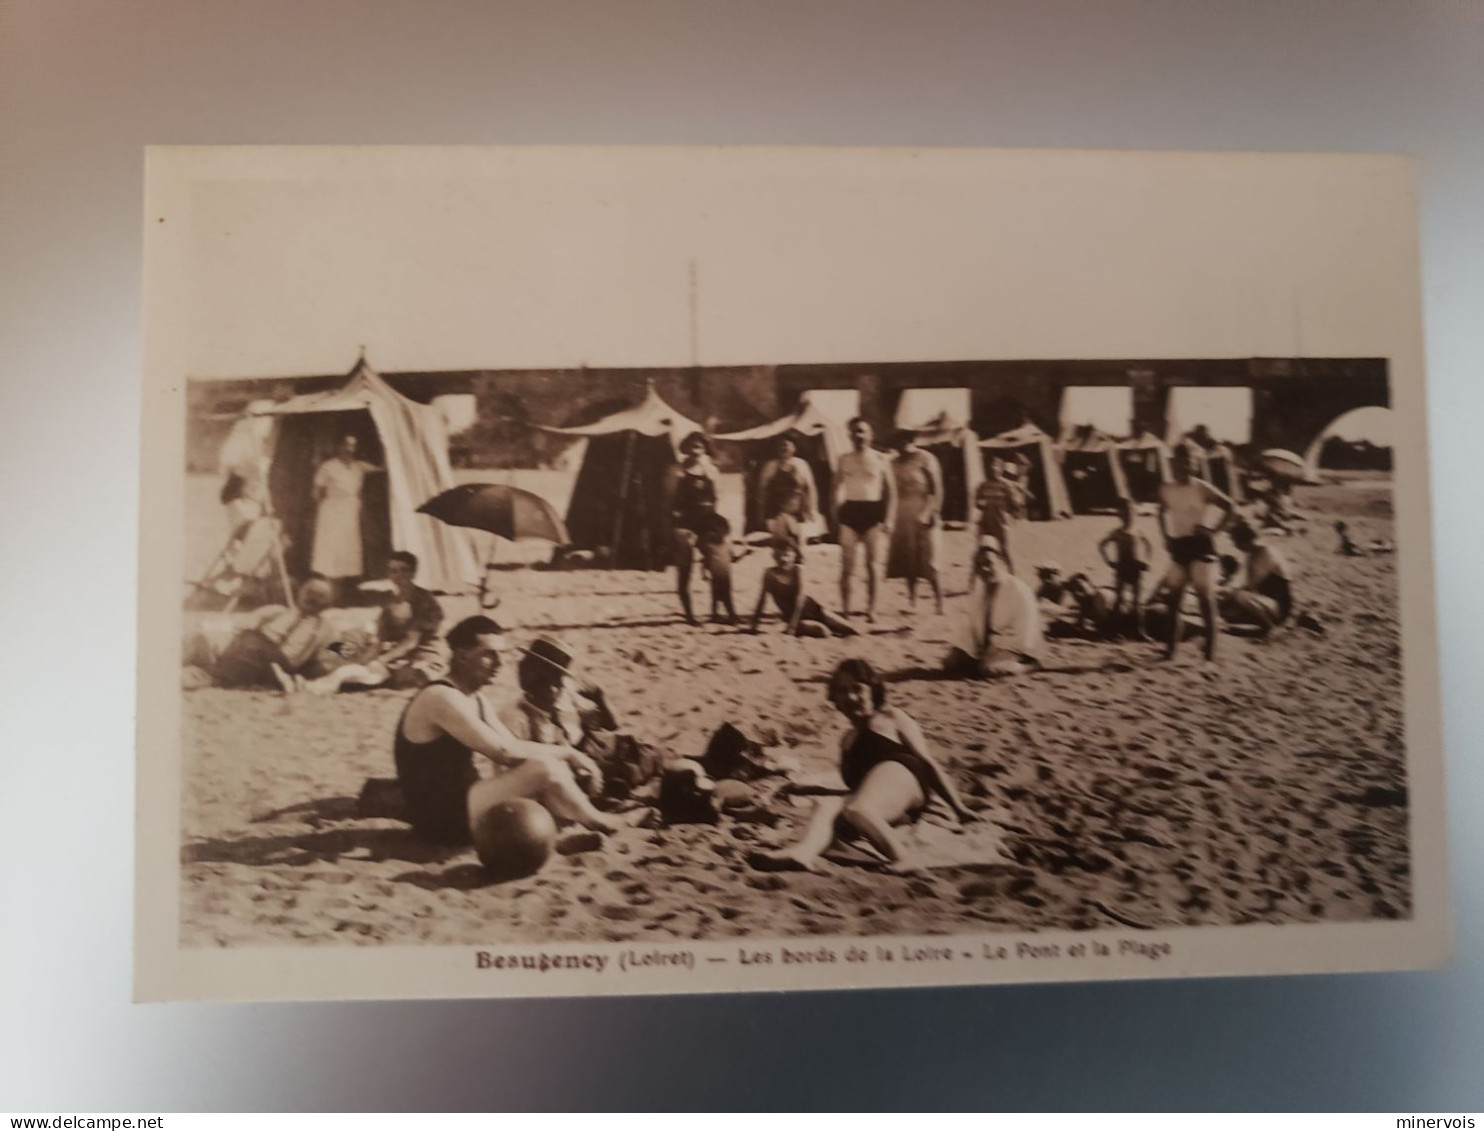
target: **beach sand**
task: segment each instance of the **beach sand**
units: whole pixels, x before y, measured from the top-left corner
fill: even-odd
[[[1046,671],[1008,683],[945,682],[934,678],[967,577],[970,534],[950,531],[945,540],[948,616],[908,612],[902,582],[884,583],[878,624],[856,640],[785,638],[772,618],[758,637],[718,625],[689,629],[679,620],[671,573],[499,571],[500,617],[518,641],[553,630],[578,647],[585,675],[603,686],[626,728],[671,753],[696,756],[721,722],[776,736],[810,781],[834,781],[843,721],[825,702],[824,679],[841,658],[860,655],[891,675],[890,701],[913,715],[1001,846],[976,861],[905,877],[838,865],[817,874],[758,874],[743,863],[747,851],[785,842],[809,805],[776,805],[773,825],[754,821],[621,832],[598,850],[555,858],[533,879],[490,885],[469,852],[421,845],[399,821],[358,817],[355,799],[367,777],[392,777],[391,734],[408,695],[386,691],[326,698],[209,689],[185,693],[181,939],[188,946],[777,938],[1355,920],[1407,917],[1411,906],[1395,557],[1339,557],[1331,521],[1346,518],[1357,541],[1392,537],[1391,496],[1383,481],[1300,489],[1295,500],[1316,519],[1306,533],[1276,541],[1295,568],[1298,607],[1324,622],[1324,636],[1289,626],[1267,643],[1227,636],[1213,665],[1188,641],[1174,665],[1159,662],[1157,645],[1051,640]],[[1116,520],[1090,516],[1022,526],[1017,551],[1022,577],[1044,558],[1106,578],[1094,545]],[[834,607],[837,549],[812,547],[806,564],[812,593]],[[738,610],[750,613],[767,552],[757,550],[737,564]],[[210,491],[200,490],[196,529],[210,527]],[[447,599],[448,623],[473,610],[470,599]],[[509,700],[515,684],[510,664],[491,694]]]

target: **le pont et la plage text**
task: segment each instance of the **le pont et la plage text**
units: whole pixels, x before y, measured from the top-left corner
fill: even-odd
[[[699,957],[692,950],[660,947],[561,953],[512,949],[482,949],[472,952],[476,970],[514,973],[583,972],[601,975],[613,971],[624,974],[663,969],[692,971],[704,967],[732,966],[737,967],[827,966],[838,963],[862,965],[967,964],[1094,960],[1112,958],[1142,958],[1154,962],[1171,957],[1174,949],[1169,942],[1129,938],[1069,942],[994,942],[913,944],[748,944],[739,946],[730,954],[707,954]]]

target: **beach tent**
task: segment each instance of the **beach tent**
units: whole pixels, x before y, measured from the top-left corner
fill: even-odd
[[[1082,514],[1114,511],[1122,499],[1130,496],[1121,460],[1118,442],[1089,424],[1070,429],[1059,445],[1064,476],[1072,509],[1075,513]]]
[[[1245,502],[1245,494],[1239,465],[1232,449],[1224,444],[1218,444],[1204,452],[1206,480],[1237,502]]]
[[[1026,470],[1022,479],[1029,491],[1028,517],[1035,520],[1069,517],[1072,512],[1065,482],[1052,438],[1032,422],[980,442],[985,462],[996,456],[1013,458],[1018,456]]]
[[[592,424],[570,427],[544,427],[544,431],[588,440],[572,491],[565,522],[574,547],[584,550],[603,550],[612,568],[656,570],[667,568],[673,558],[671,519],[666,507],[666,474],[677,461],[679,445],[688,436],[705,430],[663,400],[650,382],[639,405],[612,414]]]
[[[967,523],[973,515],[973,500],[984,473],[984,463],[977,434],[961,419],[944,412],[926,420],[904,417],[900,405],[896,422],[898,428],[918,431],[917,444],[937,458],[943,477],[942,519],[946,523]]]
[[[745,530],[749,533],[765,529],[759,480],[762,469],[775,456],[778,438],[785,437],[793,441],[798,456],[808,464],[813,474],[821,512],[827,523],[832,521],[831,493],[833,488],[833,471],[840,457],[849,447],[842,424],[824,413],[806,391],[795,411],[774,421],[748,429],[715,436],[716,440],[743,444],[745,508]]]
[[[362,497],[363,556],[368,576],[380,576],[393,549],[411,552],[419,558],[419,584],[444,593],[463,591],[478,582],[480,567],[472,534],[416,512],[420,504],[454,485],[447,452],[447,433],[441,411],[400,395],[361,358],[341,386],[259,408],[257,414],[275,419],[268,479],[271,502],[291,542],[286,557],[290,572],[299,577],[308,572],[316,511],[312,485],[318,465],[333,454],[342,435],[357,438],[359,457],[385,470],[367,477]]]
[[[1145,433],[1133,439],[1118,444],[1118,456],[1127,489],[1131,498],[1140,503],[1158,502],[1160,485],[1170,480],[1169,449],[1158,437]]]

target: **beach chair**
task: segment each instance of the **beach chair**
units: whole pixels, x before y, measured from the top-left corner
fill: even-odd
[[[293,606],[293,591],[284,559],[284,535],[282,523],[273,515],[260,515],[241,524],[232,532],[222,549],[199,580],[188,584],[187,607],[231,612],[248,596],[256,597],[258,603],[276,601]],[[281,596],[272,592],[276,586],[281,592]]]

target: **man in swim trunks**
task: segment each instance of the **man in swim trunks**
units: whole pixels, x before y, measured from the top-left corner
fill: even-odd
[[[1216,600],[1218,558],[1214,538],[1232,519],[1235,513],[1234,501],[1210,483],[1191,476],[1191,449],[1182,444],[1175,447],[1170,464],[1173,480],[1161,485],[1159,492],[1161,530],[1172,562],[1165,582],[1171,594],[1170,609],[1181,610],[1186,588],[1193,588],[1199,605],[1206,635],[1205,656],[1208,661],[1215,658],[1218,630]],[[1166,660],[1174,658],[1183,630],[1182,618],[1176,615],[1171,618],[1170,634],[1165,653]],[[1214,527],[1207,524],[1207,513],[1213,506],[1222,512]]]
[[[423,688],[408,704],[394,731],[394,758],[410,824],[419,835],[439,843],[469,844],[472,828],[486,811],[509,800],[534,798],[560,820],[574,822],[600,832],[614,832],[623,824],[597,810],[577,782],[577,774],[601,789],[602,775],[594,761],[565,742],[541,743],[516,739],[481,694],[501,665],[502,629],[487,617],[477,615],[460,622],[447,635],[450,657],[448,676]],[[476,753],[488,758],[496,768],[494,776],[481,778],[472,759]]]
[[[834,493],[841,551],[840,591],[842,614],[848,618],[851,614],[851,590],[857,547],[864,547],[867,588],[866,619],[874,620],[879,562],[895,517],[895,498],[890,458],[872,448],[873,429],[867,421],[857,416],[849,422],[847,430],[853,449],[841,456],[835,471]]]

